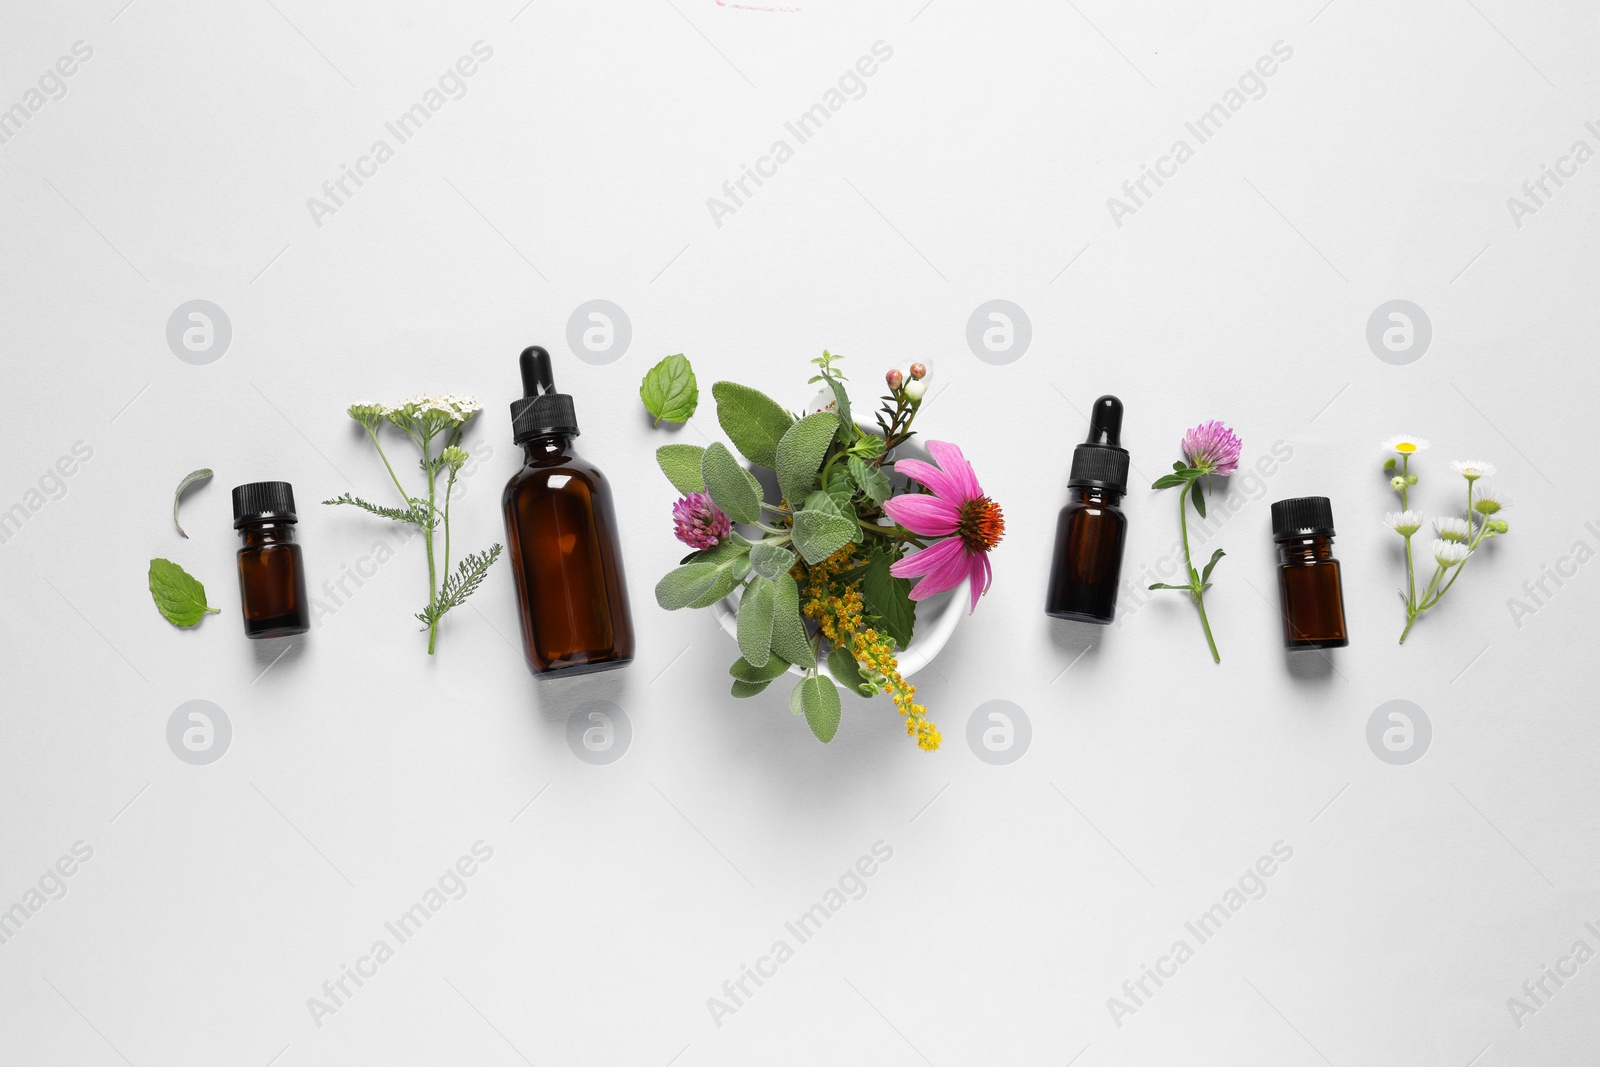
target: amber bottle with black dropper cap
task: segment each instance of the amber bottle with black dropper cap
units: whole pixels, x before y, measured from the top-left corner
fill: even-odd
[[[1107,395],[1096,399],[1091,415],[1088,439],[1075,449],[1069,477],[1070,500],[1059,514],[1046,606],[1049,616],[1103,625],[1114,619],[1127,526],[1126,518],[1119,505],[1126,492],[1130,460],[1127,451],[1119,445],[1124,406],[1116,396]]]
[[[301,547],[295,541],[294,529],[298,521],[291,483],[277,481],[246,483],[232,488],[233,524],[244,544],[237,552],[242,611],[246,636],[254,640],[303,634],[310,629],[310,607],[306,592],[305,571]]]
[[[551,358],[543,347],[531,346],[519,358],[525,397],[510,404],[515,443],[525,448],[525,465],[507,484],[502,497],[510,561],[516,587],[526,662],[536,676],[583,674],[628,665],[634,656],[634,639],[610,487],[601,472],[574,452],[571,441],[579,434],[572,397],[555,391]]]
[[[1280,607],[1283,621],[1285,647],[1292,650],[1337,648],[1349,645],[1342,596],[1341,569],[1332,552],[1332,539],[1335,534],[1329,498],[1325,497],[1303,497],[1276,501],[1270,508],[1274,540],[1279,550]]]

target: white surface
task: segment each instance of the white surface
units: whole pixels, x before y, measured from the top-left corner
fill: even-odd
[[[1587,563],[1518,629],[1506,602],[1600,528],[1593,478],[1596,167],[1589,162],[1518,228],[1505,200],[1592,132],[1595,13],[1577,3],[999,4],[798,2],[799,12],[747,10],[706,0],[454,5],[108,2],[70,7],[8,2],[0,42],[0,104],[10,106],[78,39],[94,54],[0,151],[8,450],[0,506],[16,504],[80,440],[94,453],[0,550],[5,696],[0,721],[0,909],[81,840],[94,855],[0,952],[0,1061],[8,1064],[917,1063],[1557,1065],[1581,1061],[1599,1038],[1600,962],[1590,962],[1519,1029],[1505,1002],[1600,924],[1594,634],[1600,564]],[[668,536],[670,489],[648,460],[659,442],[636,405],[638,376],[662,354],[688,352],[700,376],[801,393],[812,354],[843,350],[860,392],[915,357],[935,367],[924,432],[960,441],[1008,518],[993,591],[920,682],[946,748],[918,753],[886,703],[853,703],[833,745],[817,745],[778,692],[746,704],[725,696],[730,646],[709,615],[664,615],[649,590],[680,550]],[[282,660],[240,635],[227,488],[250,479],[292,480],[314,586],[357,564],[388,531],[315,502],[349,488],[381,497],[383,472],[343,407],[431,387],[479,393],[488,410],[470,440],[487,452],[456,511],[458,546],[499,539],[497,493],[519,462],[507,429],[519,348],[534,341],[555,351],[584,428],[580,449],[615,480],[640,649],[630,671],[539,686],[523,668],[506,565],[446,625],[435,660],[413,627],[424,571],[413,542]],[[1106,390],[1122,395],[1138,482],[1168,467],[1184,427],[1216,416],[1240,430],[1251,462],[1281,440],[1294,454],[1209,543],[1228,549],[1209,602],[1224,660],[1211,666],[1191,607],[1171,593],[1101,633],[1051,624],[1040,611],[1055,514],[1086,405]],[[1453,457],[1498,462],[1513,527],[1399,649],[1398,568],[1376,443],[1400,430],[1426,435],[1421,506],[1454,504]],[[1353,641],[1328,673],[1291,666],[1278,646],[1267,503],[1309,492],[1333,497]],[[881,39],[894,57],[720,229],[704,203]],[[304,204],[480,39],[494,57],[320,229]],[[1104,204],[1281,39],[1294,57],[1120,229]],[[1106,1003],[1280,840],[1294,856],[1137,1014],[1114,1025]],[[308,1002],[481,839],[494,857],[335,1014],[314,1025]],[[894,856],[720,1028],[706,1005],[879,840]],[[224,613],[180,633],[156,616],[144,587],[147,559],[175,558],[203,580]],[[1424,306],[1436,336],[1421,362],[1391,367],[1366,348],[1367,316],[1395,297]],[[617,363],[578,364],[563,340],[572,309],[600,297],[627,309],[633,345]],[[235,337],[220,362],[192,367],[167,350],[167,316],[194,297],[225,308]],[[993,297],[1027,309],[1034,342],[1018,362],[993,367],[967,350],[967,315]],[[1391,767],[1368,750],[1366,720],[1391,698],[1423,706],[1435,735],[1421,762]],[[209,767],[180,763],[164,739],[173,709],[194,698],[226,709],[232,747]],[[964,743],[969,716],[991,699],[1025,709],[1032,747],[1010,766],[984,764]],[[566,743],[568,714],[596,699],[625,708],[633,743],[612,765],[582,763]],[[1173,499],[1132,491],[1129,579],[1173,544]],[[184,542],[167,519],[172,486],[199,465],[219,473],[186,501]]]

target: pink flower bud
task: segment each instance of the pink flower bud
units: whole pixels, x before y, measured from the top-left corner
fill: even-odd
[[[912,364],[909,369],[909,374],[911,379],[919,381],[923,379],[927,373],[927,369],[923,363],[917,362]]]
[[[897,369],[891,369],[885,375],[886,383],[891,391],[896,391],[900,389],[904,381],[904,377],[901,371]]]

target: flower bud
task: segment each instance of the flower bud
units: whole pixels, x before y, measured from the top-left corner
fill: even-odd
[[[1395,470],[1396,462],[1392,457],[1385,460],[1382,468],[1386,471],[1390,471]]]
[[[905,383],[904,392],[907,397],[914,402],[920,401],[925,394],[927,389],[926,383],[918,378]]]
[[[897,369],[892,368],[885,374],[885,379],[889,389],[892,391],[898,391],[901,387],[904,381],[904,377],[901,371]]]
[[[1397,491],[1400,491],[1406,488],[1407,484],[1406,478],[1401,476],[1396,476],[1390,479],[1391,488]]]
[[[1408,485],[1417,485],[1419,479],[1416,474],[1406,475],[1406,480]]]
[[[911,379],[919,381],[926,377],[927,371],[926,366],[920,362],[912,363],[909,369],[909,374]]]

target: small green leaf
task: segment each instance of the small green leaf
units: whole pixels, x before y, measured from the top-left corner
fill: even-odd
[[[754,543],[750,550],[750,559],[751,569],[762,578],[773,581],[791,568],[795,561],[795,554],[786,548],[763,541]]]
[[[1220,548],[1215,551],[1210,560],[1205,567],[1201,576],[1201,584],[1205,585],[1209,580],[1210,575],[1218,562],[1226,553]]]
[[[773,652],[787,661],[808,669],[816,665],[815,652],[800,613],[799,592],[795,579],[789,573],[782,573],[775,580],[776,594],[772,641]]]
[[[702,461],[702,476],[714,503],[736,523],[754,523],[759,519],[761,498],[759,484],[751,474],[741,466],[725,446],[718,441],[706,449]]]
[[[770,680],[756,683],[735,679],[731,687],[731,695],[737,698],[748,698],[756,696],[763,692],[771,684]]]
[[[892,488],[889,477],[881,468],[854,455],[847,460],[851,479],[864,495],[875,504],[881,505],[892,495]]]
[[[791,695],[791,710],[797,714],[803,714],[814,735],[824,743],[830,742],[836,734],[841,718],[841,701],[837,687],[831,678],[820,675],[810,675],[796,685]]]
[[[713,384],[713,394],[716,400],[719,423],[742,455],[760,466],[775,470],[777,445],[793,421],[788,413],[763,393],[737,383],[722,381]]]
[[[828,656],[827,663],[830,673],[839,684],[860,696],[866,695],[861,689],[866,684],[858,663],[851,652],[847,648],[835,647]]]
[[[909,597],[912,584],[909,580],[895,577],[889,573],[895,557],[888,553],[873,555],[862,577],[861,590],[866,611],[882,621],[883,626],[901,650],[908,647],[914,633],[916,605]]]
[[[179,505],[184,492],[193,485],[211,478],[214,473],[211,469],[202,468],[191,472],[182,479],[175,490],[172,511],[174,524],[181,536],[187,539],[187,535],[179,522]]]
[[[641,382],[640,395],[645,406],[654,418],[653,426],[658,426],[663,421],[682,424],[695,413],[698,401],[698,391],[696,379],[689,361],[683,354],[674,354],[666,357],[648,371]]]
[[[795,546],[807,563],[814,565],[823,561],[852,540],[857,527],[853,521],[838,515],[818,510],[802,510],[794,514],[792,535]]]
[[[1174,461],[1173,466],[1174,471],[1181,472],[1190,468],[1184,463],[1180,461]]]
[[[870,460],[882,455],[886,450],[886,443],[884,439],[873,434],[868,433],[862,435],[851,450],[865,459]]]
[[[785,498],[792,503],[802,500],[815,485],[817,472],[830,445],[839,423],[837,416],[828,412],[819,412],[807,416],[789,426],[775,449],[775,468],[780,488]]]
[[[150,559],[148,574],[148,586],[158,610],[172,624],[179,627],[193,627],[207,614],[219,613],[220,609],[208,606],[204,586],[180,566],[163,558]]]
[[[1146,587],[1151,590],[1163,589],[1170,590],[1175,590],[1190,591],[1190,587],[1183,585],[1176,585],[1161,583],[1156,583]]]
[[[1202,485],[1196,482],[1191,486],[1189,495],[1193,503],[1194,508],[1201,518],[1206,518],[1206,506],[1204,500],[1204,490]]]
[[[1152,489],[1157,490],[1163,490],[1185,484],[1187,480],[1180,477],[1176,474],[1169,474],[1158,478],[1152,485]]]
[[[657,462],[663,472],[679,492],[685,494],[704,491],[705,487],[702,470],[704,447],[690,444],[670,444],[659,447],[656,451]]]
[[[771,657],[771,646],[775,605],[775,588],[772,582],[759,577],[751,578],[741,598],[737,619],[737,639],[743,658],[755,667],[766,666]]]

